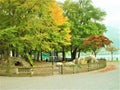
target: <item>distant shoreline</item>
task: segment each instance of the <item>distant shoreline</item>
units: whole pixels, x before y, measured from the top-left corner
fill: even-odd
[[[104,58],[108,60],[111,60],[111,54],[101,54],[103,55],[99,54],[95,57],[100,58]],[[120,54],[113,54],[113,60],[118,60],[116,59],[120,60]]]

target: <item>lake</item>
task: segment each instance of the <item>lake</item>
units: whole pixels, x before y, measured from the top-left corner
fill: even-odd
[[[106,54],[104,55],[98,55],[95,57],[100,58],[104,58],[108,60],[111,60],[111,55],[110,54]],[[113,60],[117,60],[116,59],[120,60],[120,54],[116,54],[114,55],[113,56]]]
[[[111,60],[111,54],[100,54],[102,55],[99,54],[96,56],[99,60],[101,58],[105,58],[107,60]],[[115,59],[116,61],[117,57],[120,62],[120,54],[114,54],[113,57],[114,61]],[[70,54],[68,54],[67,53],[66,58],[71,58]],[[85,53],[84,55],[80,55],[82,56],[86,56]]]

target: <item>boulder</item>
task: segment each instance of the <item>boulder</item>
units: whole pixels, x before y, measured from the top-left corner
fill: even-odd
[[[76,64],[73,62],[65,62],[64,65],[67,66],[74,66]]]
[[[18,57],[10,57],[10,62],[11,66],[16,67],[16,66],[27,67],[25,68],[30,67],[31,67],[30,63],[28,63],[25,59]]]

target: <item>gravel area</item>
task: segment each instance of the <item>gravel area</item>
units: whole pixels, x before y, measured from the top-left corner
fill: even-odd
[[[118,62],[108,62],[108,64],[106,68],[99,70],[88,72],[76,74],[69,74],[61,75],[45,76],[41,77],[37,76],[33,77],[8,77],[0,76],[0,90],[120,90],[120,67]],[[110,69],[111,66],[115,67],[112,69]]]

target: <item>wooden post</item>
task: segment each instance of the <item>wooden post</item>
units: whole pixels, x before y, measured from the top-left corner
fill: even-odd
[[[74,70],[74,64],[73,67],[73,75],[75,73]]]
[[[61,67],[61,74],[63,74],[63,65],[59,66]]]
[[[90,67],[89,63],[87,64],[88,66],[88,70],[89,72],[89,67]]]
[[[52,76],[54,73],[54,65],[52,63]]]

